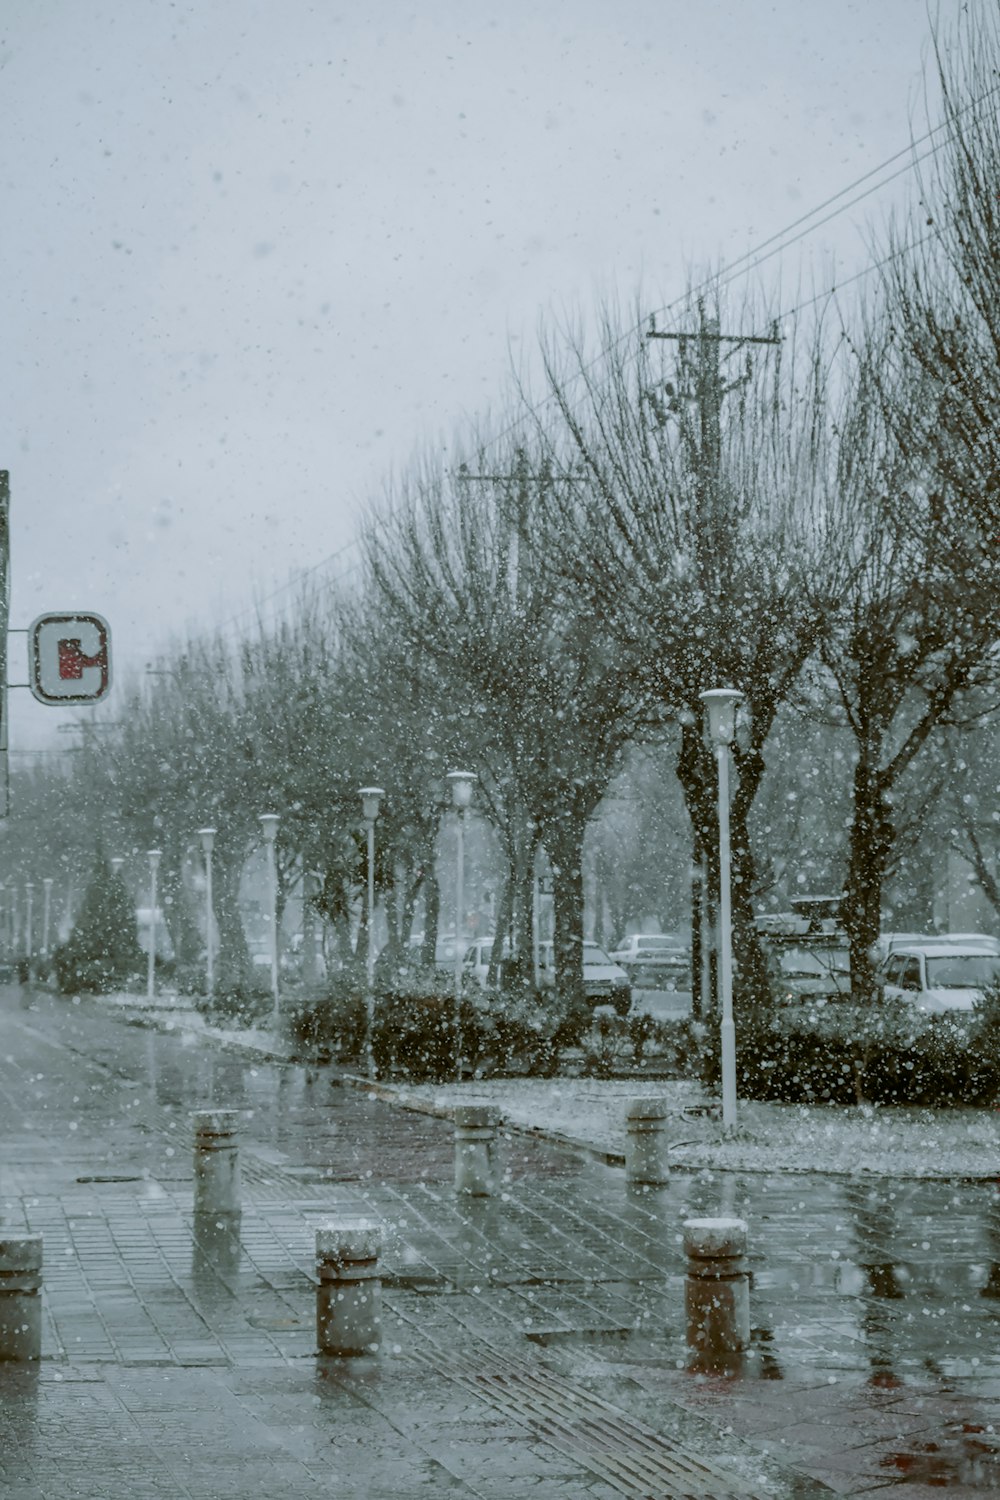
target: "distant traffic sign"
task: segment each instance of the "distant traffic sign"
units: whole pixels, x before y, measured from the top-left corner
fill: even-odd
[[[110,686],[110,632],[107,622],[97,614],[52,613],[40,616],[33,623],[28,632],[29,683],[33,696],[40,702],[51,705],[98,702],[107,694]]]

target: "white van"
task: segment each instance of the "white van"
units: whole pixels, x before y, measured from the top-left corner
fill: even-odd
[[[890,954],[880,974],[884,998],[903,1001],[926,1013],[971,1012],[981,998],[984,988],[1000,979],[1000,955],[976,943],[934,941],[901,948]]]

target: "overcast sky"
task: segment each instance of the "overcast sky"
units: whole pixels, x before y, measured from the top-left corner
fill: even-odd
[[[5,0],[0,21],[3,198],[0,249],[3,340],[0,465],[12,471],[13,627],[48,609],[95,608],[112,623],[118,681],[192,623],[239,625],[249,605],[335,552],[331,575],[349,564],[356,518],[385,475],[423,441],[494,401],[505,380],[510,340],[529,340],[544,308],[642,284],[651,307],[679,293],[690,268],[734,259],[905,147],[921,110],[921,68],[930,29],[923,0],[543,0],[308,3],[304,0]],[[906,176],[801,240],[781,260],[784,285],[824,275],[833,255],[844,277],[865,263],[864,227],[910,185]],[[42,745],[60,715],[12,694],[12,746]],[[14,637],[11,680],[23,681],[21,637]]]

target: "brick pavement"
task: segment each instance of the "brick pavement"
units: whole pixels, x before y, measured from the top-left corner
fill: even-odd
[[[0,1489],[13,1497],[136,1495],[568,1495],[769,1494],[858,1493],[888,1485],[897,1493],[991,1493],[999,1487],[993,1427],[1000,1431],[1000,1358],[996,1337],[1000,1218],[991,1188],[930,1183],[899,1186],[693,1174],[648,1195],[625,1190],[621,1173],[517,1136],[506,1142],[503,1193],[492,1201],[459,1203],[451,1189],[452,1141],[447,1123],[396,1109],[301,1068],[258,1063],[108,1019],[95,1008],[39,996],[28,1010],[10,990],[0,995],[5,1044],[0,1050],[0,1197],[8,1223],[45,1234],[46,1323],[40,1371],[0,1371]],[[754,1346],[739,1375],[697,1378],[684,1368],[680,1224],[685,1215],[723,1210],[748,1214],[754,1254]],[[385,1225],[384,1339],[379,1359],[345,1366],[315,1357],[312,1245],[316,1222],[340,1211],[374,1215]],[[243,1109],[244,1210],[239,1224],[195,1225],[192,1214],[189,1111],[213,1104]],[[683,1472],[692,1453],[702,1469]]]

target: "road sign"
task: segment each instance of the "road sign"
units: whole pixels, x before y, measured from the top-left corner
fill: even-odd
[[[33,623],[28,632],[29,683],[33,696],[40,702],[51,705],[97,702],[106,696],[110,686],[110,631],[106,621],[97,614],[52,613],[40,616]]]

